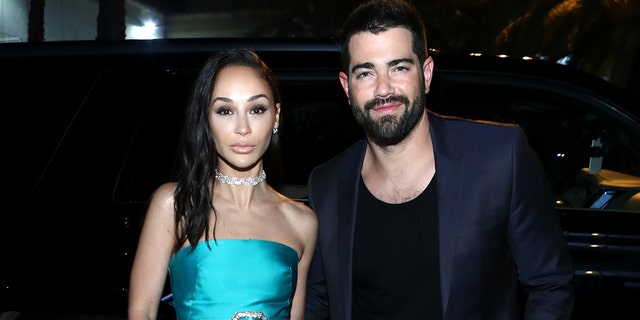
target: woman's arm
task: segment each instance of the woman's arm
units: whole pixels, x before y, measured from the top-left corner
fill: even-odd
[[[303,223],[298,224],[300,227],[298,231],[304,243],[304,248],[298,264],[298,273],[296,289],[294,293],[291,312],[291,320],[304,320],[304,308],[305,304],[307,276],[311,259],[313,255],[316,244],[318,225],[317,218],[315,214],[310,208],[303,204],[301,204],[302,210],[301,214]]]
[[[128,320],[149,319],[156,319],[159,305],[166,279],[168,265],[175,242],[175,227],[174,218],[175,214],[173,193],[175,189],[175,183],[166,183],[159,187],[153,194],[146,214],[134,260],[130,278],[128,309]]]

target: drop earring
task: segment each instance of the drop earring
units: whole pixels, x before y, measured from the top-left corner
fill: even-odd
[[[278,133],[278,128],[273,128],[273,133],[274,135]]]

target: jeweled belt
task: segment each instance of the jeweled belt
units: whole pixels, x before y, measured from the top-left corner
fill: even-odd
[[[231,320],[238,320],[244,318],[257,319],[264,320],[268,320],[268,318],[261,312],[248,311],[245,311],[241,312],[236,312],[232,318]]]

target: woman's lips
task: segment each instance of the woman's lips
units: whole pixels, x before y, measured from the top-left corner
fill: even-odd
[[[232,150],[237,153],[248,153],[252,152],[255,148],[255,146],[253,145],[239,144],[235,144],[231,146],[231,148]]]

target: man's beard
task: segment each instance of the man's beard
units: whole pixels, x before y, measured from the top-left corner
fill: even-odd
[[[425,97],[423,93],[415,97],[412,105],[406,96],[393,96],[383,99],[378,98],[367,102],[363,109],[353,104],[351,108],[356,121],[375,144],[382,146],[396,145],[406,138],[419,121],[425,110]],[[389,102],[399,102],[404,104],[406,109],[399,115],[385,115],[376,120],[371,117],[371,110],[377,106]]]

